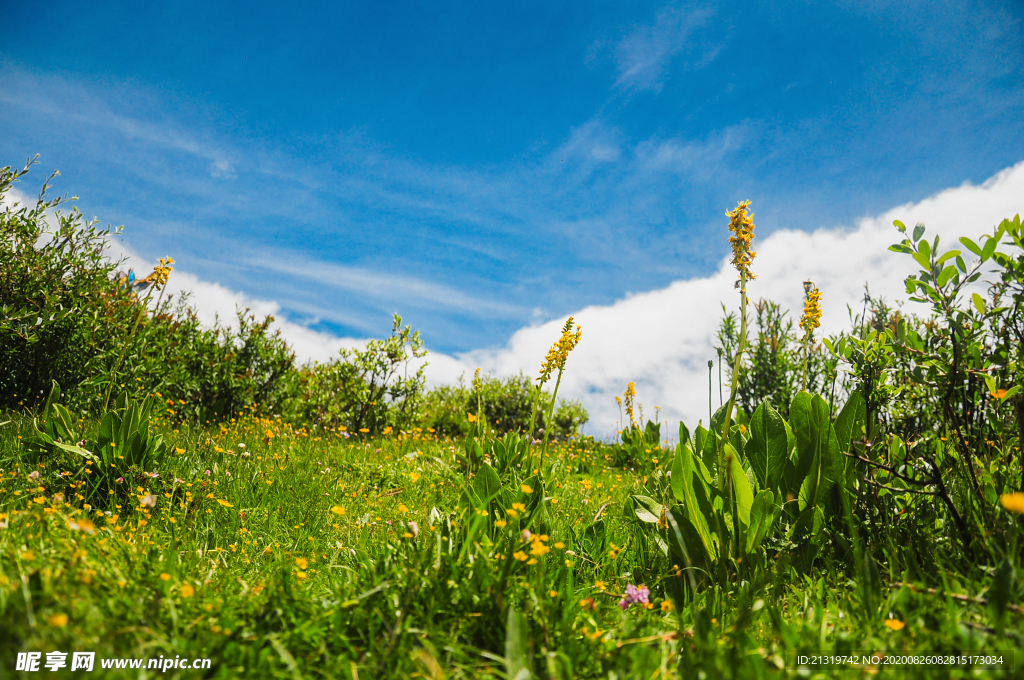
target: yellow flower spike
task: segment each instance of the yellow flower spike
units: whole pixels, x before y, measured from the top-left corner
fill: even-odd
[[[1006,510],[1017,513],[1024,513],[1024,493],[1018,492],[1014,493],[1004,494],[1000,496],[1000,503]]]
[[[726,216],[730,218],[729,230],[734,234],[729,239],[733,252],[733,257],[731,262],[740,274],[751,280],[755,279],[756,275],[749,269],[756,254],[751,248],[751,244],[754,238],[754,230],[755,226],[752,220],[753,214],[748,212],[751,201],[740,201],[734,210],[726,212]]]
[[[805,304],[803,314],[799,323],[800,328],[809,333],[820,326],[820,320],[822,315],[822,311],[820,302],[821,296],[821,291],[816,288],[812,281],[804,281],[805,295]]]

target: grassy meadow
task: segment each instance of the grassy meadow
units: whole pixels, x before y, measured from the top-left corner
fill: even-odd
[[[163,299],[171,259],[138,282],[98,256],[105,233],[73,212],[47,232],[46,213],[60,203],[40,201],[40,207],[0,212],[0,679],[82,675],[49,653],[93,652],[99,677],[392,678],[932,678],[1024,678],[1020,571],[1024,554],[1021,362],[1024,310],[1024,244],[1019,216],[953,251],[898,222],[896,252],[909,255],[908,292],[923,311],[919,316],[869,297],[846,333],[819,339],[822,293],[809,281],[799,331],[772,302],[751,300],[754,226],[744,202],[728,214],[740,306],[722,320],[718,335],[723,395],[714,411],[710,363],[707,423],[645,422],[633,383],[623,387],[621,432],[610,442],[579,434],[587,412],[557,395],[574,348],[587,338],[570,317],[534,376],[498,380],[476,374],[471,383],[426,391],[422,375],[403,368],[425,354],[418,336],[396,318],[392,335],[326,364],[297,365],[286,344],[263,322],[240,311],[238,328],[202,328],[186,303]],[[0,172],[0,194],[28,170]],[[210,659],[208,667],[181,667],[179,660]],[[970,287],[985,273],[991,285]]]

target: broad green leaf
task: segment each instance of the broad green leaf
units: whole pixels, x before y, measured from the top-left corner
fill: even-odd
[[[680,506],[675,506],[668,514],[669,529],[667,533],[673,552],[685,561],[689,561],[690,565],[705,570],[717,557],[717,550],[709,553],[699,532],[692,521],[686,515]]]
[[[501,487],[500,480],[494,469],[486,463],[483,463],[477,473],[474,482],[474,490],[483,502],[488,502],[497,496]]]
[[[745,537],[745,553],[748,554],[758,547],[774,524],[776,516],[776,508],[772,491],[766,489],[761,491],[755,496],[751,508],[751,519]]]
[[[894,220],[893,224],[902,232],[905,232],[906,228],[905,224],[902,221],[898,220]]]
[[[988,260],[994,252],[998,244],[998,239],[996,238],[989,237],[982,248],[981,257],[982,261]]]
[[[915,242],[919,241],[923,235],[925,231],[925,226],[920,223],[915,226],[913,231],[912,240]]]
[[[506,623],[505,653],[506,673],[509,680],[526,680],[531,677],[527,655],[527,639],[528,633],[524,616],[513,607],[509,607]]]
[[[836,419],[834,427],[839,447],[840,453],[849,451],[852,439],[858,434],[866,419],[866,409],[862,393],[858,390],[852,393],[845,406]]]
[[[830,421],[828,404],[818,395],[811,396],[805,392],[801,392],[794,400],[791,410],[791,422],[796,433],[798,444],[797,477],[800,481],[800,509],[812,505],[817,505],[831,484],[839,479],[842,474],[844,467],[835,431]]]
[[[708,554],[714,556],[716,552],[708,522],[714,512],[709,501],[704,485],[697,472],[696,459],[688,447],[682,446],[677,448],[677,456],[673,466],[672,485],[673,491],[682,504],[686,514],[693,524]]]
[[[943,254],[936,262],[937,266],[943,264],[948,260],[952,258],[960,256],[962,251],[956,250],[952,250]]]
[[[940,273],[936,284],[940,287],[945,286],[951,278],[957,274],[956,266],[951,265],[944,268]]]
[[[751,419],[750,426],[751,437],[746,446],[744,452],[754,471],[760,488],[777,489],[781,481],[784,465],[788,452],[788,447],[785,423],[780,414],[765,399],[755,411]]]
[[[977,310],[980,314],[985,314],[985,303],[982,297],[977,293],[972,293],[972,300]]]
[[[634,511],[638,519],[644,522],[657,524],[660,520],[663,509],[663,506],[652,498],[642,495],[632,495],[635,505]]]
[[[751,507],[753,500],[753,493],[739,456],[731,444],[725,444],[725,453],[729,463],[730,474],[732,481],[735,500],[740,521],[745,526],[749,526],[750,520]]]
[[[969,238],[965,237],[961,237],[960,240],[963,245],[974,254],[980,257],[982,256],[982,249],[974,241]]]

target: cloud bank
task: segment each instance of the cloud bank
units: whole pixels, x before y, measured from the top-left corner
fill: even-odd
[[[600,436],[613,432],[619,413],[614,400],[632,380],[649,415],[659,405],[663,421],[685,420],[691,427],[701,418],[707,421],[707,360],[716,358],[713,341],[724,303],[729,309],[738,309],[738,292],[734,290],[735,272],[724,260],[714,276],[677,281],[662,289],[629,296],[610,305],[586,307],[573,314],[583,328],[583,339],[570,358],[559,394],[582,401],[592,417],[587,431]],[[941,192],[918,203],[900,205],[878,216],[862,218],[854,228],[824,227],[812,232],[781,230],[754,244],[758,254],[753,266],[757,279],[748,286],[751,299],[767,298],[782,304],[798,317],[802,308],[803,280],[811,278],[823,293],[822,332],[836,333],[848,325],[847,305],[856,306],[862,299],[865,282],[873,293],[896,303],[907,301],[902,280],[914,269],[909,258],[886,250],[901,238],[891,224],[896,218],[909,225],[924,222],[929,236],[939,235],[948,249],[954,247],[960,235],[976,237],[1004,219],[1024,210],[1024,161],[1001,172],[980,185],[966,184]],[[504,347],[471,351],[428,368],[432,381],[443,382],[478,366],[497,375],[537,371],[544,354],[557,337],[564,318],[518,330]],[[723,217],[722,239],[727,238]]]

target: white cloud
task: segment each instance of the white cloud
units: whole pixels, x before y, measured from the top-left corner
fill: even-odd
[[[714,11],[704,7],[680,7],[668,6],[658,11],[653,24],[638,27],[619,43],[616,50],[618,75],[616,85],[628,89],[651,89],[660,90],[662,71],[671,58],[687,47],[688,40],[696,30],[706,25]],[[718,53],[720,47],[712,45],[698,61],[697,68],[702,68],[708,65]]]
[[[692,427],[701,418],[707,421],[707,361],[716,357],[713,345],[723,301],[730,309],[738,308],[738,293],[734,290],[735,272],[724,262],[711,277],[678,281],[663,289],[630,296],[611,305],[586,307],[573,315],[583,327],[583,340],[570,358],[559,394],[581,400],[592,416],[588,431],[600,436],[612,432],[619,415],[614,399],[630,380],[637,384],[638,398],[652,415],[654,405],[660,406],[663,420],[683,419]],[[862,218],[853,229],[827,225],[814,232],[781,230],[754,244],[758,254],[753,266],[758,278],[749,287],[751,298],[770,298],[798,314],[802,306],[802,281],[810,277],[823,292],[823,332],[835,333],[848,325],[847,304],[856,306],[863,297],[863,285],[868,282],[872,293],[893,301],[905,300],[903,278],[914,270],[909,258],[886,250],[901,239],[891,223],[896,218],[909,225],[924,221],[931,236],[938,234],[947,247],[953,247],[960,235],[976,237],[1004,219],[1024,210],[1024,161],[977,186],[968,184],[941,192],[918,203],[901,205],[879,216]],[[557,339],[563,319],[518,330],[503,348],[477,350],[441,360],[427,369],[433,382],[444,382],[478,366],[495,374],[535,373],[550,344]]]

